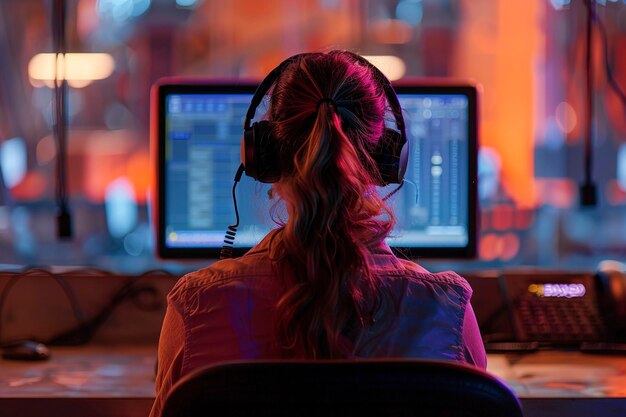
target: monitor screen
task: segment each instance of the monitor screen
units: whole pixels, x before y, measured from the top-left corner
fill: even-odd
[[[256,86],[252,84],[229,84],[205,82],[163,81],[154,85],[152,101],[152,136],[157,173],[155,211],[157,251],[160,258],[218,258],[228,226],[236,222],[232,193],[235,174],[240,163],[240,146],[244,118]],[[410,148],[410,154],[404,185],[387,200],[397,218],[396,226],[387,241],[390,246],[410,257],[435,258],[472,258],[476,252],[477,106],[476,88],[470,85],[439,85],[415,83],[395,86],[403,111]],[[269,196],[270,185],[258,182],[244,175],[236,188],[240,222],[234,245],[234,256],[242,255],[287,217],[283,205]],[[395,190],[397,184],[379,188],[380,195],[384,197]],[[263,117],[268,104],[265,100],[257,110],[255,121]]]

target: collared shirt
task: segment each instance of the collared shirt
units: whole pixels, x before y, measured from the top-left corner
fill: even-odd
[[[268,249],[273,231],[243,257],[219,261],[208,267],[186,275],[179,280],[168,296],[168,305],[159,341],[156,398],[150,417],[159,417],[167,394],[177,381],[195,369],[218,362],[241,359],[279,359],[281,354],[274,340],[274,308],[283,291],[272,268]],[[472,291],[466,280],[453,272],[431,273],[415,263],[397,258],[386,245],[383,251],[373,255],[373,273],[385,279],[399,300],[399,314],[389,331],[379,335],[360,352],[359,357],[400,358],[422,358],[457,361],[486,369],[486,355],[477,323],[470,302]]]

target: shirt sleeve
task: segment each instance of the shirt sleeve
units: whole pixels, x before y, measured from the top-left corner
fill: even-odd
[[[487,362],[486,353],[482,338],[474,312],[470,302],[468,302],[466,306],[463,324],[463,332],[462,332],[464,351],[467,362],[484,370],[487,366]]]
[[[185,328],[183,319],[181,314],[172,302],[171,298],[168,296],[168,305],[161,331],[159,341],[157,364],[156,387],[156,397],[149,417],[160,417],[162,412],[163,406],[166,398],[174,384],[180,379],[184,352]]]

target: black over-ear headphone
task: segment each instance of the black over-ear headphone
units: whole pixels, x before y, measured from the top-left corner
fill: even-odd
[[[301,53],[288,58],[271,71],[256,89],[245,117],[243,138],[244,158],[243,163],[246,175],[264,183],[272,183],[278,181],[281,176],[281,168],[277,157],[276,142],[272,134],[271,122],[264,120],[250,124],[257,108],[265,96],[282,74],[287,66],[298,59],[311,53]],[[408,142],[406,136],[406,130],[401,107],[392,85],[385,75],[376,67],[364,58],[351,52],[346,52],[356,61],[370,69],[377,80],[381,83],[396,124],[397,130],[386,128],[377,145],[369,154],[377,165],[381,180],[375,185],[385,185],[393,183],[402,183],[408,160]]]

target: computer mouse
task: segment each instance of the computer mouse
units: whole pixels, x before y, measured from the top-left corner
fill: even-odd
[[[27,340],[23,340],[4,345],[2,347],[2,358],[12,360],[35,361],[41,361],[49,359],[50,355],[50,352],[47,346],[38,342]]]

